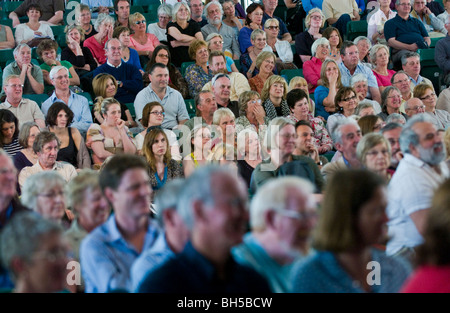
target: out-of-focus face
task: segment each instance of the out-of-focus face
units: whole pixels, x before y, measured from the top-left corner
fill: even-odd
[[[417,13],[421,13],[425,7],[426,5],[426,0],[415,0],[413,6],[413,8]]]
[[[1,131],[6,143],[10,143],[12,140],[14,136],[14,134],[16,130],[15,123],[13,122],[3,122],[1,125]]]
[[[146,22],[145,18],[141,16],[141,17],[138,18],[130,25],[134,32],[146,32],[146,27],[147,29]]]
[[[78,204],[74,204],[75,209],[78,213],[78,221],[84,228],[92,229],[104,223],[108,219],[110,212],[109,204],[99,188],[87,188],[84,192],[83,202]]]
[[[399,127],[388,131],[383,131],[383,135],[388,141],[391,147],[391,164],[396,165],[401,161],[397,158],[397,153],[401,151],[400,146],[399,140],[402,129],[402,128]]]
[[[401,15],[399,16],[404,16],[409,14],[411,9],[411,5],[410,0],[400,0],[399,4],[396,4],[395,6],[397,10],[397,12]]]
[[[367,108],[361,109],[359,113],[360,118],[361,117],[369,115],[376,115],[374,110],[373,107],[369,107]]]
[[[370,48],[369,43],[365,40],[361,40],[356,44],[359,54],[359,58],[361,61],[366,57],[368,53]]]
[[[91,14],[90,10],[82,10],[80,13],[79,17],[79,21],[81,25],[85,25],[90,23],[91,21]]]
[[[257,49],[262,50],[266,45],[266,35],[260,34],[256,36],[254,40],[251,40],[252,45],[256,47]]]
[[[211,139],[212,137],[209,128],[203,127],[197,131],[192,139],[192,142],[194,146],[194,149],[205,150],[209,150],[211,146]]]
[[[164,119],[164,114],[165,116],[164,109],[160,106],[154,106],[149,114],[149,126],[157,126],[161,125]]]
[[[395,76],[393,82],[393,86],[397,87],[401,92],[403,94],[407,94],[411,93],[411,89],[410,88],[411,82],[409,78],[406,74],[400,73]]]
[[[57,141],[55,140],[54,140],[50,142],[43,145],[42,150],[43,151],[37,152],[38,158],[38,160],[41,165],[41,167],[50,168],[55,164],[57,156],[59,150]]]
[[[435,92],[430,88],[428,88],[424,93],[420,99],[423,103],[425,106],[425,111],[428,112],[435,112],[436,107],[436,103],[437,99]]]
[[[271,12],[273,12],[276,8],[278,4],[278,1],[276,0],[263,0],[264,7],[266,11]]]
[[[415,79],[419,76],[421,68],[420,61],[419,57],[412,57],[408,58],[406,63],[407,64],[403,65],[403,70],[411,77]]]
[[[130,38],[130,33],[127,31],[123,31],[119,36],[119,38],[118,38],[121,44],[125,47],[129,47],[131,43]]]
[[[248,135],[250,136],[246,136],[245,141],[246,139],[245,146],[245,155],[248,155],[252,153],[255,154],[255,155],[259,153],[261,148],[259,138],[256,134],[252,133]]]
[[[163,134],[162,135],[161,133],[156,136],[155,140],[152,145],[152,151],[156,158],[157,157],[163,157],[167,151],[168,147],[168,143],[166,139]]]
[[[38,134],[40,133],[40,129],[38,127],[34,126],[30,128],[29,134],[27,142],[28,147],[32,147],[33,144],[37,135]]]
[[[113,97],[115,96],[116,92],[116,86],[113,81],[112,79],[108,79],[106,83],[106,91],[105,89],[106,98]]]
[[[284,84],[279,82],[275,82],[277,83],[274,83],[270,86],[269,93],[270,96],[276,98],[282,98],[284,95]]]
[[[334,62],[329,62],[326,66],[326,75],[328,76],[334,73],[338,73],[339,71],[339,70],[337,66]]]
[[[24,64],[30,64],[31,60],[31,49],[28,47],[22,47],[18,53],[16,57],[16,54],[14,57],[19,66],[21,66]]]
[[[59,127],[63,128],[67,127],[69,120],[68,122],[68,117],[67,113],[63,110],[59,111],[56,118],[56,126]]]
[[[443,143],[441,137],[433,123],[425,122],[419,122],[413,125],[412,129],[419,137],[419,144],[411,149],[413,155],[419,158],[425,162],[431,165],[437,165],[445,159],[445,151]]]
[[[388,168],[390,164],[390,160],[391,156],[388,147],[383,143],[381,143],[368,150],[366,156],[365,160],[365,164],[366,168],[372,171],[384,173]]]
[[[260,25],[262,24],[263,14],[264,14],[262,9],[258,7],[253,12],[249,14],[249,19],[254,23]]]
[[[361,138],[361,132],[360,128],[356,125],[352,124],[348,124],[343,126],[341,130],[342,134],[341,138],[342,140],[342,144],[336,143],[337,147],[339,151],[340,151],[346,155],[352,156],[356,156],[356,148]]]
[[[197,19],[201,17],[202,16],[204,7],[202,1],[200,0],[191,0],[190,3],[190,8],[192,16],[192,18]]]
[[[116,121],[120,119],[121,117],[121,109],[119,104],[118,103],[114,103],[109,105],[104,116],[104,117],[106,121],[107,122],[115,125]]]
[[[14,165],[12,160],[8,156],[0,155],[0,186],[1,184],[0,192],[0,196],[5,198],[10,198],[14,197],[16,193],[17,175],[17,170]]]
[[[277,148],[279,149],[282,155],[286,155],[291,154],[294,152],[295,148],[295,143],[297,138],[297,134],[296,134],[294,125],[288,125],[284,126],[278,133],[276,137]]]
[[[115,11],[119,18],[123,20],[126,19],[128,19],[130,14],[130,4],[126,1],[119,1],[117,5],[118,10],[116,11]]]
[[[247,107],[246,114],[248,117],[250,114],[254,112],[255,108],[261,106],[261,100],[258,96],[254,95],[247,103]]]
[[[72,29],[69,33],[69,37],[71,37],[75,42],[80,43],[81,37],[79,30],[76,28]]]
[[[405,104],[405,111],[408,116],[411,117],[414,115],[421,113],[424,113],[426,107],[420,99],[416,98],[410,98]]]
[[[321,16],[320,12],[315,12],[310,15],[310,27],[315,28],[319,27],[320,28],[322,24],[323,19],[322,18],[322,14]]]
[[[60,185],[56,185],[51,188],[46,188],[37,195],[36,207],[35,210],[45,218],[56,222],[60,222],[65,213],[66,205],[64,191],[64,186]]]
[[[20,78],[11,78],[3,88],[5,92],[7,99],[10,104],[16,104],[20,102],[22,98],[23,92],[23,86],[21,81]]]
[[[224,116],[220,119],[219,124],[219,126],[226,137],[233,136],[234,136],[235,130],[235,118],[230,116]]]
[[[167,66],[169,62],[169,53],[168,51],[164,49],[160,49],[157,53],[157,54],[155,58],[155,62],[157,63],[161,63]]]
[[[109,32],[111,32],[113,28],[113,27],[112,23],[105,21],[103,21],[99,26],[99,30],[98,32],[101,36],[103,38],[107,36]]]
[[[208,62],[209,54],[208,48],[205,46],[200,46],[196,51],[196,63],[199,64],[205,64]]]
[[[347,68],[352,68],[356,67],[359,61],[360,61],[359,56],[358,46],[354,45],[345,49],[345,55],[341,56],[344,64]]]

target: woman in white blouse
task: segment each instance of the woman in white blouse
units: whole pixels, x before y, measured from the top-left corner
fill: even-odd
[[[368,32],[367,37],[371,40],[372,44],[378,44],[376,43],[387,44],[384,36],[384,25],[386,21],[395,17],[397,13],[390,9],[390,0],[378,0],[380,7],[370,18],[368,22]]]
[[[157,12],[158,18],[158,22],[152,23],[148,25],[147,29],[147,33],[149,33],[153,34],[157,37],[160,42],[167,42],[167,24],[171,21],[172,11],[172,7],[170,4],[164,3],[158,7]]]
[[[54,40],[54,36],[51,28],[48,24],[44,22],[40,22],[39,19],[42,15],[42,11],[38,4],[31,4],[27,9],[26,13],[29,19],[30,20],[26,23],[19,24],[16,28],[15,35],[15,40],[17,45],[24,43],[28,44],[33,47],[37,46],[38,42],[36,44],[30,43],[33,39],[38,38],[47,37]]]
[[[267,45],[271,47],[274,53],[277,57],[276,61],[277,69],[279,73],[284,69],[290,69],[297,68],[293,62],[293,54],[290,43],[287,41],[280,40],[277,38],[280,30],[279,23],[277,19],[273,18],[267,20],[264,25],[264,29],[266,33],[267,37]]]

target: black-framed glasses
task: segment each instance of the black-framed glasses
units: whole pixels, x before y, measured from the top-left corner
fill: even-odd
[[[357,97],[355,94],[354,96],[345,98],[341,100],[347,102],[348,101],[357,99]]]
[[[150,112],[150,114],[158,115],[163,116],[165,116],[165,112],[161,111],[153,111],[155,112]]]

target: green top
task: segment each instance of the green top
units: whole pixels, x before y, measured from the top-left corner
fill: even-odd
[[[53,66],[56,66],[56,64],[51,66],[45,63],[42,63],[40,66],[41,69],[50,72]],[[60,61],[61,65],[62,66],[66,67],[69,71],[73,66],[70,62],[66,61]],[[72,78],[70,71],[69,72],[69,78]]]

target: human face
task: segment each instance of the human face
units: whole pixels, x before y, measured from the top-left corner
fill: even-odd
[[[161,125],[164,119],[164,114],[165,116],[164,109],[160,106],[154,106],[149,114],[149,126],[157,126]]]
[[[445,152],[441,137],[438,132],[436,128],[432,123],[426,122],[419,122],[413,125],[412,129],[419,137],[419,144],[411,149],[412,154],[426,163],[433,165],[437,165],[445,159]]]
[[[234,17],[235,15],[235,10],[234,5],[229,2],[225,3],[222,6],[224,13],[225,16],[228,17]]]
[[[359,102],[360,101],[364,100],[367,94],[368,90],[368,86],[367,82],[363,81],[361,81],[354,84],[353,89],[356,91]]]
[[[374,110],[373,107],[367,107],[369,108],[365,108],[361,110],[360,109],[360,113],[359,116],[361,117],[369,115],[376,115]]]
[[[73,29],[69,32],[69,37],[72,38],[75,42],[80,43],[81,38],[80,31],[79,33],[78,29],[75,28]]]
[[[54,62],[56,59],[56,53],[55,49],[49,49],[51,50],[46,50],[42,52],[42,58],[45,63],[52,62]]]
[[[247,204],[247,197],[241,180],[231,174],[219,173],[215,173],[211,178],[213,204],[209,205],[203,203],[201,216],[196,214],[195,219],[195,224],[199,226],[198,228],[204,231],[203,235],[214,240],[214,247],[221,250],[228,251],[234,246],[242,242],[243,235],[245,234],[248,220],[248,213],[246,208]]]
[[[276,8],[278,4],[278,1],[276,0],[263,0],[264,8],[269,12],[273,12]]]
[[[420,63],[420,59],[417,57],[411,57],[409,58],[408,58],[406,63],[407,64],[403,65],[403,70],[411,77],[415,79],[419,76],[421,68]]]
[[[325,44],[321,44],[317,46],[316,51],[315,57],[316,57],[322,61],[326,59],[325,58],[329,56],[330,51],[329,49],[329,45]]]
[[[296,141],[296,145],[297,149],[301,151],[301,153],[306,154],[310,153],[314,147],[313,138],[314,138],[314,134],[313,130],[309,127],[305,125],[299,125],[296,130],[297,135],[298,137]]]
[[[391,156],[388,148],[384,143],[380,143],[367,151],[365,158],[365,165],[367,169],[379,173],[386,173],[387,170],[390,164],[390,160]]]
[[[55,186],[51,188],[41,191],[37,196],[36,211],[44,217],[51,220],[56,222],[60,222],[65,213],[66,204],[65,203],[65,197],[64,193],[63,186]]]
[[[200,96],[200,102],[198,106],[198,107],[201,112],[202,117],[205,117],[212,118],[214,114],[218,107],[213,93],[202,93]]]
[[[166,29],[167,25],[171,20],[171,17],[165,14],[162,14],[158,15],[158,24],[160,28],[165,29]]]
[[[112,31],[113,25],[110,23],[105,21],[100,24],[98,33],[101,35],[101,38],[104,38],[109,35],[107,34]]]
[[[347,68],[355,68],[360,60],[359,57],[358,47],[355,45],[352,46],[345,49],[345,55],[341,56],[344,64]]]
[[[116,85],[114,83],[112,79],[108,79],[106,83],[106,96],[107,98],[112,97],[114,97],[116,93]]]
[[[114,104],[110,104],[107,109],[104,117],[107,123],[114,124],[115,126],[117,119],[118,121],[121,117],[121,109],[119,104],[117,103],[112,103]]]
[[[198,0],[191,0],[190,2],[190,6],[192,17],[193,18],[197,19],[201,17],[203,13],[203,9],[204,7],[202,1]]]
[[[350,124],[346,124],[348,125],[344,125],[341,129],[342,133],[341,140],[342,138],[342,144],[340,143],[336,143],[336,146],[338,150],[349,158],[351,156],[356,156],[356,148],[361,138],[361,132],[358,126],[356,125]]]
[[[12,160],[8,156],[0,155],[0,186],[1,184],[0,193],[0,197],[3,199],[10,199],[16,195],[17,174],[17,170],[14,165]]]
[[[87,188],[84,192],[83,202],[79,204],[74,204],[75,208],[78,213],[78,221],[81,226],[87,230],[91,230],[100,225],[104,223],[108,218],[110,213],[110,209],[108,203],[106,199],[101,192],[100,188]]]
[[[296,102],[293,109],[291,109],[292,114],[297,118],[297,119],[306,120],[309,110],[308,100],[307,97]]]
[[[309,94],[309,92],[308,87],[306,83],[299,83],[295,85],[294,88],[295,89],[300,89],[304,91],[305,91],[305,93]]]
[[[334,62],[329,62],[326,66],[326,75],[327,77],[335,73],[339,73],[339,70],[337,66]]]
[[[220,119],[219,124],[219,126],[225,136],[223,137],[230,137],[234,136],[235,132],[235,119],[232,117],[228,116],[224,116]]]
[[[163,134],[161,134],[161,133],[157,135],[152,145],[152,151],[156,158],[157,157],[163,157],[167,151],[168,147],[168,143],[166,139]]]
[[[230,98],[230,94],[231,84],[229,79],[225,77],[220,77],[222,78],[217,79],[213,88],[216,100],[218,99],[222,102],[228,102]]]
[[[40,16],[41,18],[41,14],[38,10],[34,9],[31,9],[26,12],[26,13],[30,21],[31,20],[39,20]]]
[[[436,108],[436,102],[437,98],[435,92],[430,88],[428,88],[424,93],[421,98],[420,98],[425,106],[425,111],[428,112],[434,112]]]
[[[277,144],[278,148],[281,152],[282,156],[289,155],[293,153],[295,149],[295,143],[297,138],[297,134],[296,134],[294,125],[289,124],[285,126],[278,132],[278,133],[276,137],[277,139]]]
[[[20,78],[11,78],[8,82],[3,88],[7,97],[8,102],[11,104],[16,104],[20,102],[22,98],[23,92],[23,86],[21,81]]]
[[[340,38],[339,40],[339,35],[336,31],[332,31],[328,39],[331,47],[337,47],[337,45],[339,44]]]
[[[121,44],[125,47],[129,47],[131,42],[130,39],[130,33],[127,31],[123,31],[119,36],[119,38],[118,38]]]
[[[263,17],[263,11],[262,9],[258,7],[250,14],[249,19],[254,23],[258,25],[261,25]]]
[[[316,223],[316,211],[313,205],[313,200],[311,195],[307,195],[296,187],[290,187],[285,190],[287,195],[284,210],[276,211],[276,216],[274,222],[274,226],[280,242],[280,247],[292,253],[299,252],[304,252],[308,251],[310,239],[310,234]]]
[[[192,142],[194,146],[194,149],[199,150],[204,150],[209,151],[209,150],[211,146],[211,139],[212,137],[209,128],[203,127],[196,132],[194,137],[192,138]]]
[[[277,98],[282,98],[284,95],[284,85],[285,84],[277,82],[279,83],[274,83],[270,86],[269,93],[270,97]]]
[[[35,140],[35,137],[40,133],[40,129],[38,127],[34,126],[30,128],[29,134],[27,142],[28,147],[32,147]]]
[[[202,46],[198,48],[196,52],[196,63],[201,65],[205,65],[208,62],[209,54],[208,50],[206,46]]]
[[[314,12],[314,13],[310,15],[310,27],[315,28],[320,28],[322,24],[323,19],[322,18],[322,14],[321,16],[320,12]]]
[[[212,23],[214,25],[220,25],[222,21],[222,16],[221,11],[218,5],[214,4],[213,4],[208,7],[207,14],[208,21]]]
[[[118,11],[117,9],[116,14],[121,20],[128,19],[130,14],[130,6],[128,2],[126,1],[119,1],[117,5]]]
[[[272,23],[266,28],[265,29],[266,33],[268,37],[274,38],[278,36],[279,32],[279,27],[276,23]]]
[[[57,155],[59,150],[57,141],[55,140],[54,140],[50,142],[43,145],[42,150],[43,151],[37,152],[39,162],[41,165],[41,167],[48,168],[52,168],[56,161]]]
[[[357,45],[356,44],[359,54],[359,58],[361,62],[367,55],[369,51],[369,43],[365,40],[360,40]]]
[[[56,90],[61,91],[67,91],[69,88],[69,76],[67,70],[63,69],[60,69],[62,70],[58,71],[52,80],[52,82]]]
[[[426,107],[420,99],[416,98],[411,98],[405,105],[405,110],[406,114],[410,117],[419,113],[424,113]]]
[[[108,47],[106,51],[106,56],[109,62],[115,65],[116,65],[120,64],[122,57],[122,49],[120,41],[117,39],[113,40],[112,40],[108,43]]]
[[[245,141],[246,139],[245,146],[245,155],[250,155],[248,154],[257,155],[260,151],[260,142],[258,136],[253,133],[252,133],[248,135],[250,136],[246,136]]]
[[[161,63],[165,65],[168,65],[169,59],[169,55],[168,51],[164,49],[160,49],[157,54],[155,58],[155,62],[157,63]]]
[[[68,123],[68,117],[67,113],[63,110],[62,110],[57,114],[56,121],[56,126],[59,127],[63,128],[67,127]]]
[[[223,42],[222,38],[218,37],[214,37],[210,42],[210,44],[209,46],[211,51],[222,51],[223,49]]]
[[[387,131],[383,132],[383,136],[387,139],[390,145],[391,149],[391,164],[396,165],[401,161],[397,158],[397,153],[401,151],[400,146],[399,140],[402,128],[400,127]]]
[[[380,118],[378,118],[378,119],[374,126],[373,127],[372,131],[374,132],[378,132],[385,126],[385,122]]]
[[[248,116],[252,113],[253,113],[256,107],[261,106],[261,99],[259,97],[255,96],[253,98],[247,102],[247,106],[246,115]]]
[[[379,48],[375,56],[376,58],[376,65],[384,67],[388,65],[389,61],[389,55],[386,49],[384,48]]]
[[[228,72],[226,68],[226,66],[225,59],[221,56],[216,56],[212,58],[212,60],[211,64],[209,64],[210,69],[212,70],[214,74],[222,73],[227,74]]]
[[[144,17],[141,17],[137,19],[131,25],[132,29],[136,32],[146,32],[146,21]]]
[[[386,105],[389,110],[390,108],[390,111],[394,112],[398,111],[401,105],[401,95],[398,91],[394,90],[391,90],[388,95],[387,98]]]
[[[30,64],[31,60],[31,49],[27,47],[22,47],[24,48],[21,48],[16,57],[15,55],[14,57],[19,66],[21,66],[25,64]]]
[[[273,57],[269,57],[262,62],[260,67],[260,71],[264,73],[271,73],[273,70],[275,66],[275,62]]]
[[[79,17],[79,21],[81,25],[85,25],[90,24],[91,20],[91,15],[90,10],[82,10],[80,13]]]
[[[356,94],[352,91],[348,93],[347,93],[345,97],[341,99],[341,100],[338,104],[339,106],[343,108],[343,113],[345,116],[349,116],[353,114],[358,104]]]
[[[2,134],[5,140],[4,144],[5,143],[9,143],[12,141],[14,134],[16,130],[15,123],[13,122],[4,122],[1,127]]]
[[[406,74],[401,73],[399,74],[398,74],[394,77],[393,86],[397,87],[401,92],[403,94],[407,94],[411,92],[410,86],[411,84],[411,82],[409,78]]]
[[[426,5],[426,1],[424,0],[415,0],[413,5],[413,9],[418,13],[421,13],[425,7]]]
[[[410,0],[400,0],[400,1],[398,5],[397,4],[395,5],[398,13],[401,15],[399,16],[405,16],[409,14],[411,10],[411,5]]]
[[[262,50],[266,45],[266,37],[265,33],[264,35],[260,34],[262,35],[257,35],[254,41],[252,39],[251,41],[252,45],[256,47],[257,49]]]
[[[379,243],[386,237],[386,225],[388,218],[386,213],[387,201],[387,193],[385,187],[379,186],[374,192],[373,196],[365,203],[361,207],[358,213],[357,220],[357,224],[358,234],[362,245],[369,246]]]
[[[115,214],[121,218],[134,219],[139,219],[146,216],[150,213],[151,197],[153,192],[151,188],[150,181],[147,170],[140,168],[132,168],[124,172],[119,185],[116,190],[109,188],[105,188],[105,195],[113,206]]]
[[[154,69],[153,73],[149,75],[150,81],[151,81],[151,85],[153,89],[157,88],[158,89],[163,89],[167,87],[168,85],[169,76],[169,72],[167,68],[160,68],[158,67]]]
[[[34,292],[50,293],[63,291],[66,285],[67,272],[66,268],[69,261],[71,260],[69,256],[69,248],[68,244],[61,234],[52,232],[42,236],[40,240],[41,243],[38,250],[31,256],[31,261],[26,264],[23,268],[23,274],[26,278],[27,284],[30,290]]]
[[[179,8],[179,9],[176,16],[177,16],[177,20],[187,20],[189,17],[189,12],[187,8],[183,5]]]

